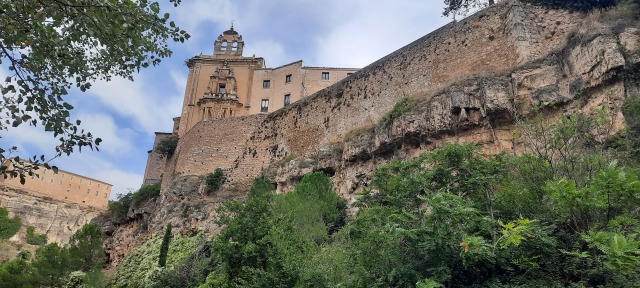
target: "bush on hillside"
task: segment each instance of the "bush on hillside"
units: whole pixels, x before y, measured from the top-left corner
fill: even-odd
[[[21,226],[21,219],[16,216],[12,218],[8,218],[8,210],[5,208],[0,208],[0,239],[8,239],[15,235],[19,230]]]
[[[225,180],[225,176],[223,170],[220,168],[216,168],[214,172],[207,175],[205,180],[206,182],[205,194],[210,195],[214,193],[220,189]]]
[[[135,192],[123,195],[119,195],[117,201],[109,201],[108,205],[108,209],[107,216],[110,220],[116,223],[122,223],[126,221],[128,212],[131,206],[135,207],[144,202],[157,197],[160,195],[160,185],[158,182],[157,184],[145,185]]]
[[[47,235],[46,233],[42,234],[40,234],[35,231],[35,227],[31,226],[27,226],[27,232],[26,239],[27,243],[33,245],[43,245],[47,243]]]

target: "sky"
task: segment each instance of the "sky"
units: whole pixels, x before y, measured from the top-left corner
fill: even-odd
[[[451,21],[442,15],[443,0],[267,0],[183,0],[181,5],[176,8],[164,1],[162,14],[167,11],[176,23],[190,34],[191,38],[184,43],[174,43],[170,45],[174,53],[171,58],[166,58],[159,66],[147,68],[135,76],[133,82],[115,77],[109,82],[96,82],[87,92],[73,91],[63,99],[74,106],[71,118],[83,120],[81,127],[104,140],[99,146],[100,152],[87,149],[55,159],[50,163],[62,169],[113,184],[111,199],[115,199],[117,195],[138,189],[141,185],[147,158],[147,151],[152,148],[155,132],[171,132],[172,118],[180,115],[188,70],[183,61],[199,54],[212,55],[214,39],[232,25],[242,35],[245,42],[244,56],[264,57],[269,68],[301,60],[308,66],[343,67],[362,68]],[[18,146],[20,156],[54,155],[57,140],[40,126],[36,127],[23,125],[1,133],[0,147]],[[0,79],[9,73],[0,66]]]

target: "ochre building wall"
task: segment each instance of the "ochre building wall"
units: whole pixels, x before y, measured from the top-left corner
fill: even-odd
[[[57,174],[51,170],[43,167],[35,171],[40,176],[27,176],[26,181],[24,185],[20,183],[20,178],[11,178],[4,179],[0,177],[0,184],[9,188],[24,190],[36,194],[47,196],[54,199],[74,203],[82,204],[105,210],[107,207],[112,188],[112,185],[105,182],[83,176],[59,169]]]

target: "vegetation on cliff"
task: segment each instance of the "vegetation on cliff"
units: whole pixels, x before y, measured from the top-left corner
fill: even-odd
[[[129,210],[133,207],[137,207],[143,203],[160,195],[160,183],[156,184],[146,185],[134,192],[122,195],[119,195],[117,201],[109,201],[108,206],[108,211],[104,216],[109,220],[117,224],[126,222]]]
[[[592,135],[611,125],[603,114],[592,117],[576,115],[551,124],[543,117],[532,117],[518,126],[522,134],[541,136],[539,146],[530,146],[530,153],[519,156],[502,154],[490,156],[480,154],[479,146],[472,144],[448,144],[411,160],[397,160],[377,168],[368,189],[358,199],[359,212],[349,220],[346,216],[344,202],[333,191],[329,178],[321,173],[306,175],[296,189],[284,195],[276,195],[274,186],[265,178],[256,178],[246,201],[229,201],[219,209],[219,223],[226,226],[219,235],[209,240],[200,239],[198,246],[169,252],[185,255],[179,262],[168,261],[165,270],[138,265],[120,269],[134,269],[139,276],[128,280],[156,287],[533,287],[631,287],[640,283],[640,183],[637,161],[622,161],[633,157],[638,148],[633,122],[612,140]],[[157,264],[157,257],[148,253],[128,257],[126,261],[144,257]],[[640,112],[627,109],[625,116],[632,122]],[[611,145],[613,140],[625,145]]]
[[[0,208],[0,240],[8,239],[15,235],[19,230],[22,224],[20,218],[16,216],[9,218],[8,210],[5,208]]]
[[[77,271],[82,276],[77,279],[88,287],[93,287],[102,283],[100,270],[103,265],[106,256],[102,248],[103,235],[99,227],[94,224],[87,224],[73,235],[69,245],[62,247],[55,243],[47,244],[37,248],[34,259],[30,261],[29,257],[22,257],[9,261],[4,261],[0,266],[0,287],[62,287],[70,278],[73,271]]]

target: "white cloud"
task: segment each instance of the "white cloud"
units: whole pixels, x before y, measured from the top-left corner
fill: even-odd
[[[208,22],[221,23],[228,23],[230,26],[230,21],[237,20],[237,8],[233,0],[220,0],[216,1],[204,0],[189,0],[183,2],[179,7],[174,9],[172,13],[177,24],[191,35],[193,41],[198,41],[204,37],[216,37],[221,31],[216,31],[214,27],[208,27],[208,29],[204,29],[200,26]],[[213,45],[211,45],[211,51],[213,51]]]
[[[125,155],[133,150],[131,141],[135,133],[131,129],[124,127],[118,127],[112,117],[106,114],[100,113],[94,114],[77,114],[78,118],[82,120],[81,127],[86,130],[91,132],[94,136],[102,139],[104,141],[98,146],[101,152],[102,151],[112,155]]]
[[[368,1],[359,0],[355,6],[350,8],[353,12],[349,17],[345,17],[329,29],[329,33],[319,33],[315,41],[317,48],[315,55],[315,61],[317,65],[351,67],[363,67],[402,47],[433,30],[447,23],[449,19],[441,17],[442,5],[441,1],[410,1],[406,0],[392,1],[381,1],[373,5]]]
[[[263,41],[259,42],[256,42],[247,47],[243,53],[246,56],[256,55],[258,57],[263,57],[267,63],[267,67],[275,67],[299,60],[300,59],[289,59],[286,54],[284,49],[281,43],[273,41]]]
[[[114,78],[109,82],[102,81],[95,83],[88,93],[93,95],[112,110],[122,116],[130,118],[134,121],[131,126],[138,126],[137,129],[149,133],[156,131],[171,129],[172,125],[171,118],[180,114],[182,99],[182,95],[178,93],[169,93],[158,88],[158,84],[147,82],[140,74],[136,81],[132,82],[122,78]]]
[[[51,156],[55,154],[55,148],[60,142],[54,137],[52,133],[45,132],[43,126],[30,126],[25,123],[17,127],[11,127],[6,131],[2,131],[2,140],[0,145],[5,149],[12,146],[18,147],[18,152],[20,157],[28,157],[45,154],[47,156]]]

